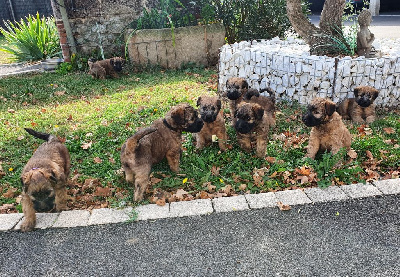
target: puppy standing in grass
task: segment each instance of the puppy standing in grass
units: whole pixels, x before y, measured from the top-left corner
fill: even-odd
[[[225,151],[227,147],[227,135],[226,131],[225,122],[221,109],[221,101],[216,97],[206,96],[202,96],[198,98],[197,103],[201,117],[204,123],[204,125],[200,132],[195,134],[196,144],[196,148],[201,149],[206,146],[212,143],[212,136],[216,135],[218,139],[218,144],[221,151]]]
[[[21,179],[23,187],[22,198],[21,202],[24,215],[24,221],[21,226],[21,230],[24,232],[33,230],[36,223],[36,216],[35,212],[43,212],[53,210],[55,205],[56,211],[66,210],[66,184],[70,171],[70,155],[65,145],[60,142],[57,137],[49,134],[37,132],[31,129],[25,128],[28,133],[36,137],[46,141],[41,145],[37,149],[22,170]]]
[[[244,78],[238,77],[233,77],[229,79],[228,79],[226,83],[226,96],[229,100],[229,105],[231,116],[232,122],[232,126],[235,126],[236,120],[235,116],[235,112],[239,104],[243,101],[243,97],[247,92],[249,87],[247,82]]]
[[[125,61],[123,58],[119,57],[114,57],[112,58],[98,61],[94,62],[89,60],[88,62],[89,68],[89,74],[91,74],[93,78],[105,79],[107,75],[113,78],[118,78],[118,72],[121,72]]]
[[[354,89],[354,94],[355,98],[349,98],[342,101],[338,106],[337,110],[340,115],[345,119],[350,119],[356,123],[360,124],[365,123],[372,123],[375,119],[375,104],[373,103],[378,96],[379,91],[372,87],[366,86],[359,86]]]
[[[335,154],[343,147],[350,151],[351,143],[351,135],[347,128],[344,124],[340,115],[335,111],[336,107],[335,103],[327,99],[319,98],[314,98],[308,107],[308,112],[304,114],[302,119],[305,125],[309,127],[312,127],[308,144],[306,157],[314,159],[318,151],[329,151]]]
[[[182,137],[182,131],[197,133],[203,128],[203,121],[199,118],[196,110],[187,103],[182,103],[174,107],[166,114],[165,118],[156,120],[151,126],[140,130],[126,141],[122,146],[121,151],[121,163],[125,173],[125,178],[128,183],[134,183],[135,187],[134,200],[139,201],[143,200],[143,195],[149,184],[149,175],[153,164],[155,164],[166,158],[171,170],[178,173],[181,153]]]

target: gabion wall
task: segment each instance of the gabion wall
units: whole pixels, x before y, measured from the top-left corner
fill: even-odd
[[[315,97],[328,97],[337,102],[347,97],[353,97],[353,88],[360,85],[367,85],[372,86],[380,90],[380,94],[375,103],[379,106],[396,107],[400,105],[400,40],[394,41],[377,42],[377,46],[382,50],[382,57],[367,59],[363,57],[352,58],[347,56],[335,58],[324,56],[309,55],[309,47],[301,40],[290,38],[284,42],[277,38],[267,41],[242,42],[223,46],[220,50],[219,75],[219,90],[224,92],[226,81],[233,76],[246,78],[252,88],[261,89],[269,86],[276,91],[277,99],[296,100],[303,104],[307,104]]]

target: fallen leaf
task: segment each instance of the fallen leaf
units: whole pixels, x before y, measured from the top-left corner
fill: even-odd
[[[284,204],[280,201],[278,202],[277,203],[277,204],[280,210],[283,211],[287,211],[291,209],[290,205],[286,205]]]
[[[71,113],[67,119],[69,121],[71,121],[73,119]]]
[[[159,206],[165,206],[166,205],[166,201],[165,198],[163,198],[156,200],[156,202],[155,203]]]
[[[95,192],[93,194],[94,196],[105,197],[111,196],[112,192],[111,188],[107,187],[97,187]]]
[[[355,159],[357,158],[357,154],[355,150],[351,149],[350,149],[347,154],[350,158]]]
[[[13,109],[8,109],[8,112],[14,114],[15,112],[15,110]]]
[[[17,138],[18,142],[19,141],[24,139],[24,136],[22,135]]]
[[[66,91],[65,90],[63,91],[58,91],[54,92],[54,95],[59,96],[60,96],[64,95]]]
[[[188,191],[187,193],[186,191],[182,189],[178,189],[174,195],[177,199],[182,200],[183,200],[185,195],[188,195]]]
[[[247,189],[247,185],[246,184],[242,184],[239,186],[239,190],[243,191]]]
[[[85,150],[90,148],[92,144],[92,141],[91,141],[87,143],[83,143],[81,147],[83,147],[81,148]]]
[[[6,192],[1,195],[5,198],[14,198],[17,190],[17,188],[10,188],[6,191],[8,192]]]
[[[394,134],[395,132],[394,128],[390,127],[386,128],[383,128],[384,132],[387,134]]]
[[[211,193],[215,192],[216,188],[216,186],[212,185],[211,182],[208,182],[207,185],[207,190]]]
[[[155,177],[152,177],[150,180],[152,184],[156,184],[162,181],[163,180]]]
[[[375,159],[374,158],[372,154],[369,150],[366,150],[366,154],[369,159],[371,160]]]
[[[275,157],[269,157],[269,156],[264,159],[269,163],[275,163],[276,159]]]
[[[211,171],[214,176],[218,176],[219,174],[219,172],[221,168],[220,167],[216,167],[214,164],[211,169]]]
[[[98,164],[102,163],[102,162],[101,158],[97,157],[95,157],[94,160],[95,163]]]

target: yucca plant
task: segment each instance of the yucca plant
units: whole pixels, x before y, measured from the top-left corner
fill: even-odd
[[[51,57],[58,56],[61,52],[59,41],[59,38],[54,18],[52,17],[45,18],[44,16],[41,19],[38,12],[35,17],[30,15],[23,20],[14,23],[10,21],[4,22],[5,28],[0,27],[0,31],[3,35],[9,44],[9,46],[0,48],[0,51],[3,51],[12,54],[14,61],[32,61],[45,59]]]

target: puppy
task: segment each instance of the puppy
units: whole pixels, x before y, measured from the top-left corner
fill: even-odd
[[[247,152],[250,152],[252,148],[252,143],[256,143],[256,155],[261,158],[265,157],[268,140],[268,136],[269,130],[272,126],[271,123],[275,121],[271,119],[271,115],[265,111],[263,107],[260,104],[252,102],[249,103],[243,102],[238,107],[235,113],[236,122],[234,126],[237,132],[237,139],[240,146],[243,149]]]
[[[33,230],[36,223],[36,216],[35,212],[42,212],[54,210],[59,211],[66,209],[66,184],[70,171],[70,155],[65,145],[60,142],[57,137],[49,134],[37,132],[28,128],[24,128],[28,133],[36,137],[46,141],[41,145],[37,149],[22,170],[21,179],[23,187],[22,198],[21,202],[24,215],[24,221],[21,226],[21,230],[24,232]]]
[[[243,100],[246,102],[259,104],[264,110],[264,111],[268,116],[265,118],[269,121],[268,122],[269,127],[273,127],[276,125],[275,112],[276,108],[275,107],[275,92],[270,88],[261,89],[259,92],[258,90],[251,88],[250,87],[245,95],[244,94]],[[269,93],[269,96],[265,96],[259,94],[266,91]]]
[[[206,96],[202,96],[198,98],[197,103],[201,117],[204,123],[204,125],[200,132],[195,134],[196,144],[196,148],[201,149],[206,146],[212,143],[212,136],[215,135],[218,137],[218,144],[221,151],[225,151],[227,147],[227,135],[226,131],[225,122],[221,109],[221,101],[216,97]]]
[[[235,126],[236,120],[235,116],[234,116],[238,105],[243,101],[243,97],[247,92],[249,87],[247,81],[243,78],[237,77],[233,77],[229,79],[228,79],[226,83],[226,96],[229,100],[229,105],[232,121],[232,126]]]
[[[351,141],[351,137],[350,133],[344,124],[340,115],[335,110],[336,108],[335,103],[327,99],[319,98],[314,98],[308,107],[308,111],[303,116],[302,120],[307,127],[312,127],[308,144],[306,157],[314,159],[318,151],[331,151],[334,155],[343,147],[350,151]]]
[[[88,62],[89,68],[89,74],[93,76],[91,77],[94,79],[105,79],[106,77],[106,71],[99,63],[95,62],[89,60]]]
[[[375,119],[375,104],[373,103],[378,96],[379,91],[372,87],[366,86],[359,86],[354,89],[354,94],[355,98],[349,98],[342,101],[338,106],[337,110],[340,115],[345,119],[350,119],[356,123],[360,124],[365,123],[372,123]]]
[[[96,62],[88,61],[89,69],[89,74],[91,74],[93,78],[96,78],[103,79],[107,76],[111,76],[113,78],[118,78],[118,72],[121,72],[125,61],[123,58],[119,57],[113,57],[113,58],[97,61]],[[101,70],[102,67],[105,70]]]
[[[139,131],[131,137],[122,145],[121,152],[121,163],[125,173],[125,178],[128,183],[134,183],[135,188],[134,201],[141,201],[146,190],[149,184],[149,176],[151,169],[154,164],[159,163],[162,159],[166,158],[171,170],[178,173],[180,160],[182,140],[182,131],[195,133],[200,131],[203,126],[203,121],[199,118],[196,110],[187,103],[183,103],[171,108],[164,118],[156,120],[149,128],[145,128]]]

